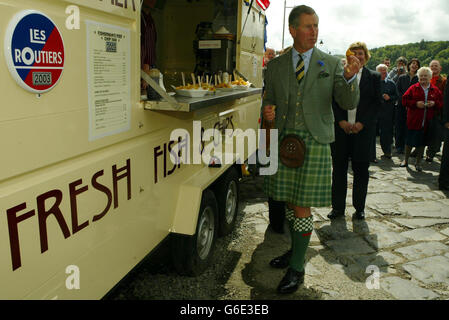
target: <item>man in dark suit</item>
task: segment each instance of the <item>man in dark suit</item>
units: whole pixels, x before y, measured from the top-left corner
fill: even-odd
[[[439,178],[439,189],[445,191],[449,191],[449,85],[446,85],[444,92],[444,100],[442,122],[444,125],[444,143]]]
[[[381,64],[376,67],[376,71],[381,74],[381,84],[382,102],[380,107],[379,116],[380,140],[381,147],[384,154],[383,155],[384,158],[391,159],[392,155],[391,147],[393,142],[394,111],[395,105],[398,99],[398,95],[396,85],[393,81],[387,78],[388,68],[385,64]],[[374,148],[375,146],[375,139],[374,141]]]
[[[364,219],[366,215],[364,211],[369,179],[370,150],[372,142],[372,138],[375,133],[377,117],[381,103],[381,78],[379,73],[363,67],[359,70],[357,77],[359,82],[360,96],[360,100],[356,110],[345,111],[338,106],[337,102],[333,101],[333,109],[335,117],[335,142],[331,144],[332,159],[333,163],[332,182],[332,210],[328,216],[331,220],[345,215],[347,187],[347,176],[349,159],[351,159],[354,176],[353,191],[353,204],[356,210],[353,217],[357,219]],[[364,42],[357,42],[350,45],[350,49],[360,61],[362,65],[366,65],[370,58],[370,54]]]

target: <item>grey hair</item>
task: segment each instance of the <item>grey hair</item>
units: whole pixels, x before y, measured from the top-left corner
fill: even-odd
[[[289,26],[296,28],[299,27],[300,23],[300,19],[299,19],[302,14],[317,15],[313,8],[309,7],[305,5],[301,5],[293,8],[289,16]]]
[[[384,64],[378,64],[380,65],[376,66],[376,71],[379,72],[379,69],[382,68],[386,68],[387,72],[388,70],[388,66]]]
[[[417,72],[418,78],[420,78],[420,75],[424,73],[426,73],[430,76],[428,77],[432,77],[432,73],[433,74],[430,68],[428,67],[421,67]]]

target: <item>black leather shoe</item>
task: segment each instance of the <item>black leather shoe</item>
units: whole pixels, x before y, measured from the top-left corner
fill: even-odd
[[[304,281],[304,276],[305,272],[299,272],[291,268],[290,267],[287,271],[287,272],[279,284],[277,289],[278,293],[285,294],[293,293],[294,292],[298,289],[299,285],[303,283]]]
[[[275,258],[270,261],[270,266],[274,268],[280,269],[284,269],[288,267],[289,265],[290,259],[292,254],[292,250],[290,250],[281,256]]]
[[[330,219],[334,219],[339,217],[343,217],[344,215],[344,211],[332,210],[328,215],[327,217]]]
[[[353,218],[361,220],[364,220],[365,218],[365,212],[363,211],[357,211],[353,214]]]

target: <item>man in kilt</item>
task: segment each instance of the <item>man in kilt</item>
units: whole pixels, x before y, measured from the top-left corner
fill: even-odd
[[[306,145],[305,162],[300,168],[288,168],[279,161],[277,174],[265,178],[265,193],[274,200],[286,202],[286,218],[289,223],[292,245],[287,253],[271,261],[270,266],[277,268],[289,268],[277,289],[282,294],[295,292],[304,280],[304,259],[313,229],[313,220],[310,207],[326,207],[331,205],[331,157],[330,144],[335,139],[332,103],[333,97],[344,110],[356,108],[359,100],[359,89],[355,80],[361,65],[358,59],[353,55],[348,57],[344,68],[339,58],[326,54],[315,47],[318,36],[318,16],[312,8],[302,5],[292,9],[289,18],[289,30],[294,42],[292,49],[269,63],[265,75],[265,90],[262,109],[264,120],[274,122],[279,135],[279,143],[287,134],[296,134],[302,138]]]

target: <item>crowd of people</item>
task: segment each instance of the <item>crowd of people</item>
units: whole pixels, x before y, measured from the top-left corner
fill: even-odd
[[[383,161],[392,161],[394,144],[395,156],[405,157],[399,166],[409,169],[409,161],[414,155],[416,172],[423,171],[422,159],[427,145],[426,162],[432,162],[444,139],[439,181],[439,189],[449,191],[449,87],[440,73],[442,69],[439,61],[433,60],[428,67],[422,67],[419,60],[400,57],[389,73],[390,59],[386,58],[374,71],[365,67],[372,56],[364,42],[351,43],[345,60],[322,52],[315,46],[318,36],[318,16],[312,8],[303,5],[293,8],[289,17],[289,30],[294,44],[276,57],[275,50],[268,48],[264,60],[264,90],[262,108],[262,122],[278,130],[279,160],[276,174],[264,178],[264,189],[269,199],[270,228],[274,231],[283,234],[284,218],[288,223],[291,239],[291,249],[270,261],[270,267],[288,269],[277,290],[282,294],[293,293],[304,280],[305,255],[313,228],[312,207],[333,207],[327,218],[334,219],[345,216],[348,172],[349,161],[353,171],[353,219],[365,220],[365,208],[369,179],[369,167],[371,162],[378,162],[376,155],[376,135],[379,134]],[[287,154],[289,161],[283,161]]]

